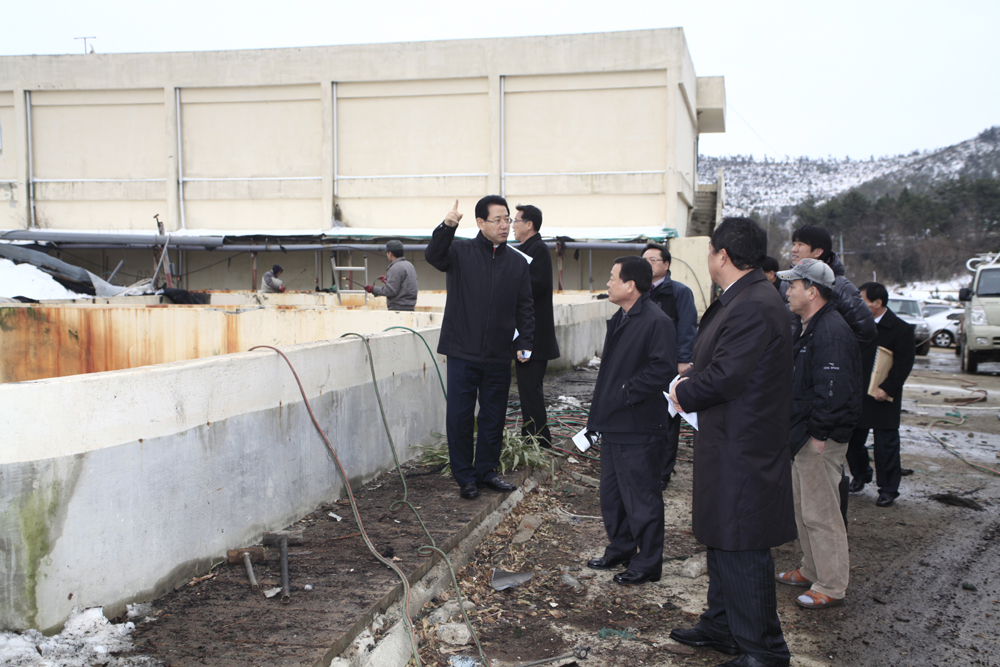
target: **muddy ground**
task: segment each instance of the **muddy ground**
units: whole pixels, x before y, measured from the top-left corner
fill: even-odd
[[[795,665],[1000,665],[1000,478],[965,464],[936,441],[927,429],[939,417],[962,425],[936,424],[932,431],[972,462],[1000,470],[1000,365],[983,365],[980,376],[962,376],[952,350],[936,350],[918,359],[904,399],[903,465],[915,473],[903,479],[900,498],[891,508],[876,508],[874,485],[851,497],[849,511],[852,578],[845,606],[820,611],[798,609],[793,600],[801,590],[778,586],[779,613]],[[458,574],[463,593],[478,606],[472,620],[492,665],[512,665],[567,654],[580,645],[592,650],[582,665],[716,665],[729,659],[719,653],[680,646],[667,639],[670,628],[693,626],[704,607],[707,576],[685,577],[677,572],[705,550],[694,540],[690,526],[691,467],[689,441],[683,443],[673,482],[664,493],[666,516],[665,577],[659,582],[629,589],[610,582],[612,573],[588,571],[585,561],[602,553],[605,538],[594,480],[599,477],[599,463],[577,455],[567,458],[554,481],[543,481],[479,547],[473,561]],[[172,665],[301,665],[329,659],[331,639],[369,621],[360,612],[381,600],[395,585],[394,575],[371,556],[360,539],[347,507],[332,503],[292,527],[304,531],[307,543],[291,548],[292,603],[248,595],[240,568],[220,565],[212,578],[184,587],[154,603],[157,620],[137,628],[137,651]],[[381,476],[358,493],[375,544],[411,576],[425,563],[415,549],[426,540],[412,516],[387,509],[403,490],[396,473]],[[453,482],[417,466],[407,466],[410,495],[438,540],[453,539],[462,526],[496,504],[498,495],[488,491],[473,502],[459,500]],[[458,655],[476,656],[474,648],[444,645],[425,615],[416,619],[424,665],[449,665]],[[596,368],[551,375],[546,381],[547,397],[589,402]],[[534,573],[530,582],[498,593],[489,586],[493,569]],[[796,542],[774,550],[778,570],[794,569],[800,556]],[[266,588],[278,582],[276,552],[257,571]],[[968,381],[988,392],[988,400],[965,407],[946,401],[969,398]],[[520,523],[529,514],[541,522],[524,544],[513,542]],[[978,504],[981,510],[934,501],[935,493]],[[424,613],[456,596],[451,591],[436,598]],[[551,664],[573,664],[572,657]]]
[[[915,471],[903,479],[900,498],[890,508],[877,508],[874,484],[850,497],[849,511],[852,578],[845,606],[823,610],[803,610],[793,603],[801,590],[778,585],[779,614],[795,665],[1000,665],[1000,477],[974,469],[943,448],[927,431],[934,419],[962,421],[946,412],[964,415],[963,425],[937,424],[932,430],[972,461],[1000,471],[1000,364],[988,366],[980,376],[962,376],[953,350],[935,349],[926,357],[918,357],[904,401],[902,465]],[[492,663],[509,665],[569,653],[576,645],[592,648],[586,665],[715,665],[730,658],[710,650],[690,650],[667,639],[671,628],[693,626],[704,607],[708,577],[689,578],[675,573],[687,558],[705,551],[690,534],[691,455],[682,450],[674,479],[664,494],[667,531],[663,580],[634,589],[611,583],[611,574],[587,570],[585,560],[601,554],[606,537],[599,516],[598,495],[568,473],[598,478],[599,464],[576,456],[565,464],[555,484],[546,484],[526,500],[480,548],[475,562],[462,571],[462,585],[479,607],[476,625]],[[531,583],[498,594],[487,586],[492,568],[536,573]],[[586,397],[580,371],[552,379],[548,395]],[[527,513],[543,518],[541,526],[524,546],[510,543],[520,521]],[[796,542],[773,550],[779,571],[797,568],[801,555]],[[988,392],[988,400],[962,408],[944,400],[969,398],[969,382]],[[446,664],[449,653],[433,642],[423,650],[426,664]],[[930,498],[940,493],[976,502],[983,510],[949,505]],[[567,584],[563,574],[576,578],[579,589]]]

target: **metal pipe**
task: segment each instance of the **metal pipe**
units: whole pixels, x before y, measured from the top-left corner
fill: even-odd
[[[244,551],[242,555],[242,559],[246,570],[251,589],[255,591],[260,588],[255,576],[249,552]]]
[[[27,141],[28,155],[28,182],[29,226],[33,229],[37,228],[35,210],[34,174],[33,173],[33,148],[31,119],[32,115],[31,98],[31,91],[25,91]]]
[[[167,235],[149,234],[111,233],[46,230],[32,229],[34,230],[13,230],[0,232],[0,240],[44,241],[60,243],[87,243],[110,247],[132,244],[147,247],[164,244],[167,240]],[[188,246],[221,247],[224,243],[224,237],[200,236],[181,236],[169,238],[173,246]]]
[[[169,235],[166,241],[163,246],[163,250],[160,255],[159,262],[158,262],[151,281],[151,285],[155,287],[157,278],[161,267],[167,254],[167,250],[169,243]],[[169,266],[166,271],[169,275]]]
[[[252,281],[250,289],[251,291],[256,290],[257,280],[257,251],[251,251],[252,263]]]
[[[257,181],[293,181],[316,180],[322,180],[322,176],[318,177],[299,176],[297,177],[224,177],[202,178],[185,178],[183,182],[217,182],[232,181],[236,182]]]
[[[356,250],[375,252],[384,252],[384,244],[359,243],[315,244],[224,244],[221,237],[183,237],[171,236],[170,241],[175,247],[182,246],[189,250],[206,250],[226,252],[278,252]],[[165,242],[165,237],[145,237],[133,240],[102,242],[89,238],[84,241],[60,242],[58,238],[41,238],[31,239],[5,235],[1,238],[12,240],[34,240],[58,243],[59,247],[70,250],[131,248],[144,249],[153,248]],[[611,250],[624,252],[631,251],[641,251],[646,247],[646,243],[572,242],[563,243],[564,249]],[[427,244],[404,244],[404,252],[422,252],[427,248]],[[551,251],[556,248],[558,242],[549,242],[545,244]],[[90,237],[103,235],[91,234]]]
[[[103,179],[99,178],[91,179],[81,179],[34,179],[34,183],[88,183],[86,182],[115,183],[144,182],[164,182],[167,180],[162,178],[156,179]]]
[[[524,176],[537,177],[560,176],[592,176],[615,175],[631,175],[654,174],[662,174],[664,170],[639,170],[635,171],[605,171],[583,172],[551,172],[529,173],[507,173],[506,176]]]
[[[182,134],[181,113],[180,88],[175,88],[177,135],[178,146],[177,151],[177,170],[178,184],[179,206],[181,229],[186,230],[184,190],[183,162],[182,145]]]
[[[107,279],[107,283],[112,283],[113,279],[124,263],[124,260],[120,260],[116,268]]]
[[[280,546],[281,568],[281,575],[282,595],[281,602],[287,605],[290,601],[289,572],[288,569],[288,540],[286,536],[282,536]]]
[[[373,175],[351,176],[337,175],[336,178],[340,180],[366,180],[389,179],[424,178],[443,178],[466,177],[488,177],[489,173],[442,173],[440,174],[415,174],[393,175]]]

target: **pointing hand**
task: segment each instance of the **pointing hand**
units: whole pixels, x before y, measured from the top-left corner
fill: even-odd
[[[448,212],[444,220],[445,224],[452,227],[457,227],[464,214],[458,212],[459,201],[456,199],[453,209]]]

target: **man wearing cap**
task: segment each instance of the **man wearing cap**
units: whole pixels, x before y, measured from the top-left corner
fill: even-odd
[[[280,265],[275,264],[270,271],[267,272],[262,276],[261,291],[265,293],[277,293],[284,292],[285,288],[279,278],[280,274],[284,271]]]
[[[416,269],[405,257],[402,243],[398,240],[391,240],[386,245],[386,256],[389,263],[386,274],[378,278],[385,286],[366,285],[366,291],[376,296],[386,296],[388,310],[397,311],[414,311],[418,292]]]
[[[801,259],[791,270],[776,273],[780,279],[789,283],[786,293],[790,310],[800,318],[802,328],[793,345],[793,371],[791,424],[788,441],[792,457],[792,481],[795,516],[803,557],[798,569],[778,574],[777,581],[790,586],[810,588],[795,600],[802,608],[817,609],[843,604],[849,577],[849,561],[846,528],[840,506],[839,486],[850,436],[861,414],[862,375],[860,350],[854,333],[832,302],[835,277],[831,267],[818,259]]]

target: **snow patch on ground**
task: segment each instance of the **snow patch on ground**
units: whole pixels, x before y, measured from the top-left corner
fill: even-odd
[[[7,259],[0,259],[0,296],[13,298],[19,296],[26,297],[37,300],[82,298],[87,296],[77,294],[67,289],[54,280],[50,275],[27,263],[17,264]]]
[[[122,667],[155,667],[162,664],[152,658],[143,656],[119,657],[115,655],[133,650],[130,635],[136,627],[132,619],[122,624],[112,624],[104,616],[101,607],[83,610],[75,609],[61,633],[48,638],[36,630],[29,630],[22,633],[0,632],[0,664],[9,667],[89,667],[93,666]],[[142,618],[146,621],[156,620],[147,616],[152,606],[148,605],[129,605],[129,619]]]

